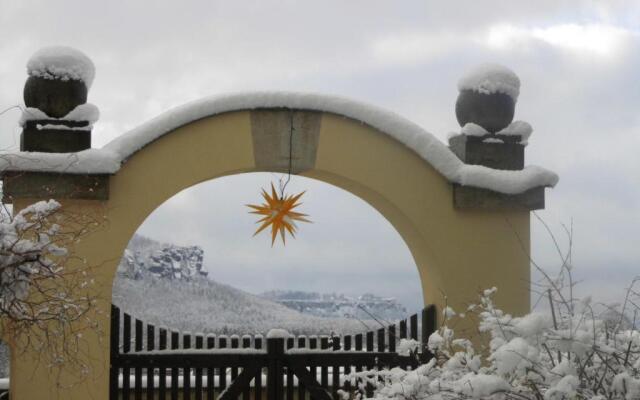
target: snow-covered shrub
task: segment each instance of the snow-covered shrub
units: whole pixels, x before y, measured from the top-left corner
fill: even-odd
[[[84,330],[96,328],[95,319],[88,317],[89,311],[94,309],[96,299],[90,293],[89,288],[93,283],[87,267],[68,250],[68,245],[75,242],[97,223],[84,216],[71,215],[62,211],[59,203],[53,200],[36,202],[13,215],[4,207],[0,212],[0,334],[10,339],[12,350],[20,354],[27,350],[38,355],[47,368],[80,363],[78,355]],[[84,370],[85,365],[75,365]]]
[[[627,300],[620,310],[613,312],[610,307],[602,307],[601,311],[588,299],[578,300],[562,299],[552,295],[551,289],[547,292],[550,303],[549,312],[533,312],[521,317],[513,317],[497,308],[492,299],[495,288],[484,291],[479,297],[478,304],[470,306],[463,314],[463,318],[477,317],[479,331],[484,337],[477,342],[484,343],[477,348],[467,339],[456,338],[454,331],[448,325],[453,311],[445,310],[442,326],[429,338],[428,347],[436,357],[414,370],[395,369],[360,373],[358,377],[375,386],[374,398],[379,400],[458,399],[531,399],[542,400],[599,399],[640,400],[640,333],[635,325],[637,310],[629,310],[635,303],[630,298],[635,294],[634,281],[628,291]],[[359,398],[365,395],[364,385],[360,386]],[[626,317],[632,313],[631,321]]]

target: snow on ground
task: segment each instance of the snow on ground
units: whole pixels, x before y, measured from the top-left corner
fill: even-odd
[[[537,186],[555,186],[558,180],[557,174],[539,167],[527,167],[521,171],[502,171],[463,164],[445,144],[419,126],[389,111],[345,98],[315,94],[291,92],[254,92],[209,97],[183,105],[167,112],[120,136],[100,149],[92,149],[70,154],[49,154],[20,152],[0,154],[0,170],[42,171],[87,174],[115,174],[123,163],[143,147],[175,129],[196,120],[226,112],[267,108],[278,108],[321,111],[341,115],[369,125],[391,136],[418,154],[451,182],[487,189],[508,194],[520,193]]]

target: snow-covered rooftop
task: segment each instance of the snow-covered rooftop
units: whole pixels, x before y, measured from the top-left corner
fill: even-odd
[[[146,145],[177,128],[197,120],[226,112],[268,108],[282,108],[321,111],[341,115],[372,126],[399,141],[418,154],[451,182],[487,189],[508,194],[521,193],[534,187],[555,185],[559,179],[556,174],[540,167],[530,165],[521,171],[496,170],[478,165],[466,165],[442,142],[419,126],[392,112],[360,102],[340,97],[296,92],[256,92],[214,96],[191,102],[166,112],[118,137],[100,149],[91,149],[75,153],[36,153],[20,152],[0,154],[0,170],[55,172],[79,174],[115,174],[124,162]]]

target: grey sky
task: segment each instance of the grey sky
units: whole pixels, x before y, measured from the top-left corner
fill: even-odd
[[[458,127],[453,111],[457,80],[465,70],[480,62],[499,62],[512,68],[523,81],[515,117],[530,122],[535,129],[527,151],[527,161],[555,170],[562,178],[557,188],[547,192],[547,209],[539,214],[559,234],[560,224],[574,222],[574,262],[578,276],[585,279],[582,290],[608,300],[619,298],[623,288],[640,269],[640,162],[637,155],[640,148],[640,3],[633,1],[472,1],[464,2],[418,1],[394,2],[372,1],[271,2],[161,1],[152,2],[22,1],[0,0],[0,104],[0,108],[20,103],[27,59],[38,47],[55,44],[76,46],[92,58],[98,70],[89,100],[100,108],[102,116],[94,131],[94,146],[101,146],[119,134],[172,107],[206,95],[234,91],[275,89],[307,91],[344,95],[390,109],[423,126],[442,140]],[[207,247],[207,261],[227,282],[249,289],[283,282],[276,271],[292,271],[310,289],[352,292],[354,275],[358,285],[374,285],[381,280],[397,283],[400,293],[415,292],[417,275],[404,245],[388,224],[359,200],[327,185],[295,181],[296,187],[310,189],[305,206],[316,222],[303,228],[299,239],[284,250],[268,248],[268,238],[249,239],[253,226],[240,205],[257,199],[258,187],[268,184],[269,176],[229,178],[201,186],[172,201],[148,222],[143,231],[169,232],[154,236],[181,242],[188,238]],[[542,265],[552,267],[559,262],[541,225],[534,222],[533,255]],[[17,146],[19,112],[12,111],[0,117],[2,147]],[[319,278],[328,267],[344,273],[332,285]],[[340,220],[354,220],[337,235],[332,233]]]

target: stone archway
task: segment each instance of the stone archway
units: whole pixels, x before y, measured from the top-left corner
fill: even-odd
[[[351,101],[322,96],[284,93],[263,94],[206,99],[174,110],[124,135],[102,149],[68,154],[53,154],[37,167],[27,161],[43,156],[38,154],[25,155],[5,173],[5,193],[18,209],[42,197],[59,198],[64,208],[105,218],[105,226],[93,232],[76,245],[74,251],[93,265],[99,265],[95,276],[103,310],[108,311],[113,279],[121,256],[130,237],[153,210],[178,192],[201,182],[228,175],[246,172],[286,170],[288,163],[288,139],[293,125],[293,172],[335,185],[356,195],[378,210],[397,230],[408,246],[419,272],[425,304],[444,305],[445,301],[454,308],[474,300],[478,290],[493,286],[500,288],[496,301],[508,312],[521,315],[529,310],[529,211],[543,204],[544,187],[550,184],[540,170],[501,171],[464,164],[450,149],[419,127],[389,112]],[[108,385],[109,343],[96,337],[87,339],[95,372],[87,382],[68,389],[61,397],[68,399],[106,398]],[[44,374],[18,374],[13,371],[33,369],[33,361],[24,357],[13,361],[11,387],[13,399],[44,398],[54,389],[51,379]],[[103,327],[109,327],[108,313],[95,315]],[[53,193],[42,190],[43,182],[55,183]],[[469,147],[456,152],[464,160]]]

